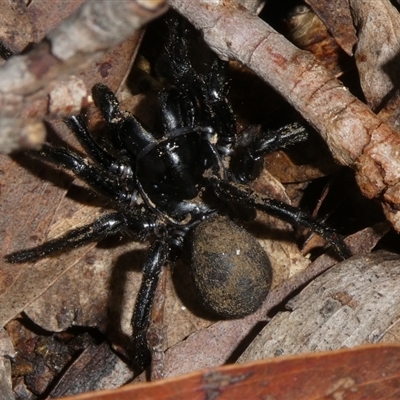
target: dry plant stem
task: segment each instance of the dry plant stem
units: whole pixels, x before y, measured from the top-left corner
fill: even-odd
[[[88,1],[65,21],[47,35],[47,39],[25,55],[13,57],[0,69],[0,103],[1,107],[0,142],[0,152],[8,153],[19,147],[35,147],[43,141],[45,132],[41,120],[45,115],[35,115],[35,119],[28,118],[21,122],[21,115],[29,115],[29,105],[35,101],[45,99],[53,83],[65,77],[73,74],[109,49],[125,40],[136,30],[165,11],[167,7],[165,0],[131,0],[120,2],[116,8],[113,1]]]
[[[259,18],[246,12],[242,9],[218,5],[216,1],[170,0],[170,4],[193,23],[203,34],[208,44],[223,58],[238,60],[250,68],[290,102],[321,135],[327,143],[335,159],[340,163],[355,169],[358,183],[365,196],[380,199],[387,217],[398,232],[400,229],[400,138],[397,132],[384,123],[363,103],[355,97],[317,61],[311,53],[301,51]]]

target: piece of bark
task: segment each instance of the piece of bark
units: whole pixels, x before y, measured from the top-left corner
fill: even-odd
[[[292,11],[287,19],[287,23],[289,31],[287,36],[295,45],[301,49],[309,51],[314,54],[324,67],[328,69],[335,77],[341,76],[343,72],[343,52],[337,42],[329,32],[325,23],[321,20],[317,14],[307,6],[300,5]]]
[[[109,344],[105,342],[99,345],[89,345],[79,356],[76,360],[67,367],[65,372],[48,394],[48,399],[54,399],[95,390],[114,389],[120,387],[131,379],[133,375],[132,370],[114,353],[110,349]]]
[[[67,398],[63,400],[129,400],[134,399],[181,400],[189,399],[194,400],[213,399],[226,400],[243,398],[256,399],[304,400],[317,399],[376,400],[397,400],[399,396],[400,377],[398,366],[400,362],[400,346],[392,345],[377,345],[373,346],[363,346],[355,349],[279,358],[238,365],[232,365],[201,371],[171,379],[156,382],[133,385],[128,385],[115,391],[107,391]]]
[[[16,354],[12,343],[7,333],[4,329],[0,329],[0,400],[7,400],[13,398],[12,388],[11,371],[11,365],[10,358],[15,357]]]
[[[379,343],[386,332],[400,316],[400,257],[396,254],[380,251],[368,255],[353,257],[337,265],[316,279],[286,305],[289,311],[278,313],[259,334],[237,361],[241,362],[270,358],[275,356],[337,349],[371,343]]]

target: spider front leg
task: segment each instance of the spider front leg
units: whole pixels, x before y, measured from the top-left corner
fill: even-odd
[[[111,213],[99,218],[90,224],[72,230],[61,237],[47,242],[34,248],[20,251],[14,253],[6,256],[7,262],[14,263],[21,263],[31,261],[35,261],[38,259],[43,258],[58,251],[68,248],[74,248],[85,245],[87,243],[99,241],[106,237],[117,233],[128,226],[128,221],[124,216],[118,213]]]
[[[109,176],[106,171],[89,162],[75,153],[67,149],[44,144],[41,150],[37,151],[29,151],[28,154],[39,159],[49,161],[72,172],[90,186],[97,192],[107,197],[108,198],[121,203],[130,201],[130,195],[119,181]]]
[[[259,194],[251,190],[246,186],[240,184],[227,182],[214,176],[206,178],[213,187],[216,195],[223,200],[229,202],[239,202],[255,208],[266,213],[279,218],[291,224],[303,226],[310,229],[321,236],[331,244],[339,256],[343,259],[350,257],[351,253],[340,235],[331,228],[315,220],[308,214],[297,208],[280,201]]]
[[[147,138],[149,134],[141,125],[134,116],[126,112],[121,111],[119,105],[119,101],[109,87],[103,84],[95,84],[92,89],[92,96],[95,104],[102,114],[107,123],[110,133],[110,139],[116,156],[111,155],[109,152],[99,145],[88,130],[81,116],[74,116],[66,119],[65,122],[75,135],[90,156],[108,172],[125,181],[129,184],[133,184],[133,176],[134,172],[131,167],[136,163],[132,153],[127,152],[126,140],[128,135],[128,141],[135,142],[136,138],[132,137],[132,133],[137,135],[139,140],[143,135]]]
[[[169,245],[165,242],[161,240],[156,240],[147,251],[143,265],[143,274],[141,286],[136,300],[135,307],[131,322],[133,330],[133,364],[138,370],[142,371],[151,363],[151,355],[147,345],[147,341],[146,334],[150,324],[151,312],[155,294],[161,271],[167,259],[170,249]]]
[[[103,84],[96,84],[92,89],[92,93],[95,104],[98,107],[107,123],[108,128],[112,131],[110,138],[112,142],[113,146],[121,157],[126,157],[131,161],[131,165],[135,164],[137,156],[143,148],[149,145],[157,145],[157,140],[152,132],[148,129],[132,114],[120,110],[118,100],[110,88]]]
[[[81,116],[73,116],[68,118],[64,121],[69,128],[74,134],[89,155],[108,172],[114,174],[116,178],[124,178],[122,179],[132,178],[133,173],[130,165],[129,160],[116,158],[110,154],[96,142],[86,126]]]
[[[123,138],[126,129],[124,129],[124,123],[127,125],[125,121],[131,116],[126,113],[123,113],[120,109],[119,102],[116,96],[108,86],[104,84],[98,83],[92,87],[92,95],[95,105],[100,111],[103,117],[107,122],[108,127],[111,132],[110,138],[114,148],[120,156],[126,155],[126,147]]]
[[[283,126],[275,130],[269,130],[257,135],[246,135],[245,132],[238,142],[231,163],[231,168],[234,175],[237,180],[243,183],[252,181],[259,176],[263,165],[263,156],[274,151],[287,148],[293,145],[307,140],[308,136],[307,129],[298,122],[294,122]]]

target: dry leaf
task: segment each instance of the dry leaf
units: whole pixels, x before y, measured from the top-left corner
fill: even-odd
[[[348,0],[337,0],[333,2],[322,0],[305,0],[324,23],[329,31],[338,43],[348,55],[353,55],[353,48],[357,41],[356,33],[354,28],[349,6]]]
[[[400,74],[398,71],[400,43],[400,15],[396,8],[391,4],[389,0],[381,0],[372,2],[360,0],[350,0],[350,4],[358,35],[358,42],[355,54],[355,58],[360,78],[360,82],[366,99],[372,110],[379,110],[387,100],[393,90],[399,86],[400,80]]]
[[[301,49],[312,52],[318,59],[334,76],[339,77],[343,72],[343,67],[341,64],[343,57],[343,53],[337,42],[329,33],[327,27],[317,15],[309,8],[302,4],[293,11],[288,19],[289,34],[288,35],[292,42]]]
[[[136,398],[151,400],[173,400],[227,399],[258,398],[287,400],[334,399],[359,400],[397,400],[399,395],[400,379],[399,369],[400,361],[400,347],[393,345],[382,345],[378,346],[365,346],[350,350],[286,357],[240,365],[224,366],[152,383],[127,386],[116,391],[108,391],[78,396],[64,400],[126,400]]]

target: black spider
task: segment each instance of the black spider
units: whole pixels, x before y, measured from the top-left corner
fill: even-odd
[[[177,19],[170,23],[170,38],[166,47],[169,62],[164,66],[164,74],[171,85],[159,93],[159,101],[162,126],[161,132],[151,132],[131,114],[120,110],[118,100],[108,87],[102,84],[95,85],[92,90],[94,100],[108,124],[113,155],[94,140],[80,116],[69,118],[66,122],[93,161],[88,161],[70,150],[45,144],[39,152],[29,152],[35,157],[49,161],[71,171],[95,190],[114,202],[116,211],[102,216],[90,224],[70,231],[60,238],[52,240],[32,249],[23,250],[7,256],[7,260],[12,263],[31,261],[65,249],[80,246],[126,230],[137,240],[151,239],[152,243],[146,254],[143,266],[143,277],[132,319],[133,332],[133,361],[137,368],[144,369],[151,361],[146,339],[152,304],[160,272],[172,249],[182,247],[185,238],[189,236],[192,249],[192,272],[196,286],[206,307],[223,318],[238,318],[258,310],[268,292],[272,274],[269,259],[256,240],[226,217],[229,205],[243,205],[247,208],[260,210],[292,223],[307,227],[325,238],[342,258],[348,257],[348,251],[340,236],[327,226],[314,220],[303,211],[279,201],[250,191],[246,183],[257,176],[265,153],[305,140],[307,132],[298,123],[238,142],[236,138],[235,119],[226,95],[228,89],[224,72],[225,64],[214,56],[207,72],[200,73],[195,70],[189,57],[185,34],[186,28]]]

